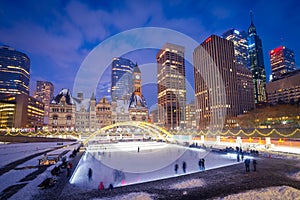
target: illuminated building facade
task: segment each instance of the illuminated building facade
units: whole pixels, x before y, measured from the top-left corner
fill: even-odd
[[[111,93],[112,101],[114,101],[124,99],[129,100],[130,97],[132,92],[132,78],[133,68],[136,66],[133,62],[128,59],[123,58],[119,57],[120,58],[114,58],[112,63],[112,67],[111,84],[112,82],[111,89]]]
[[[49,118],[50,105],[50,101],[54,98],[54,87],[52,83],[47,81],[37,81],[36,86],[36,90],[34,93],[34,97],[37,99],[41,100],[44,104],[44,124],[48,124]]]
[[[237,65],[242,66],[249,69],[248,49],[248,45],[247,34],[245,31],[239,31],[236,29],[231,29],[227,31],[222,35],[223,38],[233,42],[234,46],[234,51],[235,57],[234,61]]]
[[[0,129],[13,128],[26,128],[31,131],[39,130],[43,128],[44,106],[42,102],[36,99],[25,94],[18,94],[3,98],[0,102],[0,123],[1,121]]]
[[[174,44],[166,43],[162,48],[156,55],[157,65],[157,73],[158,95],[158,124],[163,127],[169,130],[181,128],[184,128],[185,124],[185,117],[186,95],[185,70],[184,47]]]
[[[56,97],[51,101],[50,106],[49,118],[48,129],[50,131],[74,131],[75,127],[75,111],[76,107],[74,103],[70,93],[68,89],[62,89]]]
[[[191,129],[195,128],[197,127],[196,122],[196,114],[195,103],[194,101],[186,105],[186,128]]]
[[[254,87],[254,93],[255,103],[260,103],[265,102],[267,101],[266,90],[266,76],[264,64],[263,55],[262,42],[258,35],[257,36],[256,28],[253,23],[252,18],[252,13],[251,16],[251,23],[248,30],[248,51],[249,55],[250,67],[252,74],[253,81]]]
[[[113,123],[112,118],[112,112],[111,103],[104,97],[100,99],[100,100],[96,105],[96,116],[98,123],[98,128],[102,128],[106,126],[111,125]]]
[[[296,70],[296,68],[294,56],[294,52],[284,46],[281,46],[274,49],[269,52],[270,58],[271,67],[272,71],[272,79],[276,79],[281,77],[283,74]]]
[[[298,102],[299,104],[300,98],[300,70],[297,70],[281,75],[281,77],[268,83],[266,87],[267,89],[268,98],[268,102],[272,104],[291,103]]]
[[[237,70],[234,61],[234,46],[232,42],[215,35],[213,35],[208,38],[195,49],[193,54],[194,64],[194,75],[196,110],[196,121],[198,129],[216,129],[223,128],[225,122],[221,119],[227,119],[238,115],[238,107],[239,101],[238,97]]]
[[[29,87],[30,73],[30,60],[27,55],[12,48],[7,46],[2,46],[0,49],[0,78],[1,76],[0,85],[0,96],[6,96],[18,94],[25,94],[29,95],[29,90],[28,85]]]
[[[130,99],[129,105],[129,109],[128,109],[131,122],[132,121],[142,121],[147,122],[148,120],[148,109],[145,98],[144,97],[142,94],[142,88],[141,83],[142,81],[141,76],[141,72],[138,66],[139,65],[136,65],[133,71],[132,86],[133,84],[133,92]]]

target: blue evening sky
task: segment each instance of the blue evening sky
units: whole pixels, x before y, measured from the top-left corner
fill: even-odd
[[[296,0],[274,0],[270,1],[264,0],[173,0],[166,1],[146,0],[89,0],[85,1],[73,0],[45,0],[41,1],[35,0],[0,0],[0,45],[8,45],[27,54],[31,60],[31,78],[30,87],[31,93],[35,88],[37,79],[51,81],[55,87],[55,94],[62,88],[68,88],[72,91],[73,83],[77,72],[81,64],[90,51],[103,41],[111,36],[130,29],[144,27],[160,27],[172,29],[185,34],[200,43],[212,34],[219,35],[231,28],[247,31],[250,24],[249,10],[253,10],[253,20],[263,44],[264,59],[267,77],[270,73],[269,51],[283,44],[294,51],[297,68],[299,68],[300,58],[300,47],[299,43],[300,29],[300,2]],[[155,50],[146,50],[135,53],[129,53],[128,57],[139,64],[155,63]],[[152,98],[150,105],[155,102],[155,87],[145,86],[145,90],[152,87],[152,90],[143,92],[154,94],[145,98]],[[192,79],[192,68],[188,68],[188,79]],[[102,77],[103,85],[107,84],[108,78]]]

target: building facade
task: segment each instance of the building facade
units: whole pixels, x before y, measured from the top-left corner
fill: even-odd
[[[257,36],[256,28],[253,23],[252,18],[252,13],[251,15],[251,23],[248,30],[248,51],[249,55],[250,67],[252,74],[253,81],[254,87],[254,93],[255,103],[262,103],[267,101],[266,90],[266,76],[264,62],[263,55],[262,42],[258,35]]]
[[[174,44],[166,43],[162,48],[156,55],[157,67],[157,73],[158,95],[158,124],[163,127],[169,130],[181,128],[184,128],[185,124],[185,117],[186,95],[185,69],[184,47]]]
[[[142,85],[141,72],[138,66],[139,65],[136,65],[133,71],[133,77],[132,82],[133,88],[133,92],[130,99],[128,112],[129,110],[129,116],[131,121],[140,121],[147,122],[148,120],[148,107],[145,99],[143,95],[142,94]]]
[[[111,93],[112,101],[114,101],[124,99],[129,100],[130,97],[132,93],[132,77],[133,67],[134,69],[135,65],[133,62],[128,59],[119,57],[120,58],[114,58],[112,63],[111,88]]]
[[[47,81],[37,81],[36,86],[36,90],[34,93],[34,98],[38,99],[44,103],[44,124],[48,124],[49,118],[50,106],[50,102],[54,97],[54,87],[52,83]]]
[[[196,121],[196,113],[195,102],[193,101],[188,104],[186,104],[186,128],[189,129],[196,129],[197,126]]]
[[[84,99],[83,97],[83,93],[78,93],[76,98],[73,98],[74,101],[76,106],[75,117],[75,130],[82,133],[85,132],[93,132],[99,129],[98,127],[96,113],[96,99],[93,93],[90,99]]]
[[[276,79],[280,78],[283,74],[296,70],[296,68],[294,56],[294,52],[284,46],[281,46],[274,49],[269,52],[270,58],[271,67],[272,71],[272,79]]]
[[[111,103],[104,97],[100,99],[100,100],[96,105],[96,117],[98,121],[98,127],[99,129],[112,124],[113,123],[112,118],[112,112]]]
[[[234,61],[235,58],[234,53],[234,46],[232,42],[215,35],[213,35],[208,38],[195,49],[193,54],[194,64],[194,79],[195,89],[196,113],[197,129],[222,129],[225,123],[229,118],[237,116],[238,112],[238,105],[239,101],[238,97],[237,70]]]
[[[245,31],[240,31],[236,29],[231,29],[223,33],[222,37],[234,43],[234,51],[235,57],[234,61],[238,66],[242,66],[249,69],[248,49],[248,45],[247,34]]]
[[[68,89],[62,89],[56,97],[51,101],[50,106],[49,118],[48,129],[50,131],[56,132],[58,131],[62,132],[69,131],[74,131],[75,129],[75,111],[76,107],[74,103],[71,95]]]
[[[26,94],[18,94],[16,95],[12,95],[8,97],[4,98],[0,101],[0,129],[15,128],[27,129],[29,131],[34,131],[41,130],[43,127],[44,108],[44,104],[40,101]]]
[[[24,94],[29,95],[29,91],[30,69],[30,60],[27,55],[12,48],[7,46],[2,46],[0,49],[0,75],[1,79],[0,84],[0,97],[13,95],[18,94]]]
[[[267,88],[268,100],[269,103],[272,104],[291,103],[300,101],[300,70],[296,70],[292,72],[291,72],[281,75],[281,77],[268,83],[266,87]]]

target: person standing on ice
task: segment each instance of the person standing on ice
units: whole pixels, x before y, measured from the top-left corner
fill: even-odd
[[[93,169],[89,168],[88,173],[88,178],[90,182],[92,179],[92,170]]]
[[[253,162],[253,171],[256,171],[256,167],[257,163],[256,159],[253,159],[252,164]]]
[[[139,154],[140,149],[139,145],[138,147],[138,151],[137,151]]]
[[[246,172],[250,172],[250,159],[248,158],[247,159],[246,158],[244,162],[245,164]]]
[[[182,165],[183,173],[186,173],[186,162],[184,160]]]
[[[174,171],[175,169],[175,174],[177,174],[178,170],[178,164],[176,162],[175,166]]]

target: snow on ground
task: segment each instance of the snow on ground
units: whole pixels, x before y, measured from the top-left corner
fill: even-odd
[[[189,180],[177,183],[170,186],[171,189],[184,189],[189,188],[200,187],[205,185],[205,182],[201,179],[192,179],[190,180]]]
[[[279,187],[269,187],[256,190],[251,190],[244,193],[241,193],[227,196],[223,198],[217,198],[214,200],[228,200],[245,199],[249,199],[264,200],[268,199],[277,200],[281,200],[284,196],[284,199],[291,199],[289,200],[296,199],[294,200],[299,199],[300,195],[300,190],[287,186],[283,186]]]
[[[144,192],[139,192],[137,193],[130,193],[125,195],[121,195],[116,197],[108,198],[99,198],[101,199],[97,198],[93,199],[94,200],[153,200],[153,198],[154,196]]]
[[[94,146],[91,152],[87,151],[80,161],[71,178],[70,183],[76,186],[87,189],[96,189],[101,180],[106,188],[112,183],[115,187],[150,181],[171,177],[183,175],[182,163],[185,161],[187,166],[186,171],[189,173],[199,172],[198,162],[200,158],[205,158],[205,165],[206,169],[211,169],[229,165],[236,164],[236,155],[214,153],[200,149],[186,148],[177,145],[153,142],[145,142],[143,143],[135,142],[120,143],[110,146],[103,146],[99,149],[103,151],[97,152]],[[90,167],[93,172],[92,179],[88,180],[88,173]],[[179,166],[177,175],[175,174],[174,167],[177,162],[178,166]],[[127,151],[120,150],[119,145]],[[140,145],[140,151],[137,150]],[[165,146],[161,149],[161,145]]]
[[[23,158],[34,154],[40,152],[51,149],[55,147],[61,146],[62,145],[57,145],[57,142],[45,142],[43,143],[18,143],[0,144],[0,167],[2,167],[10,163]],[[75,142],[64,142],[64,145],[73,143]]]
[[[8,144],[13,145],[5,148],[1,147],[0,148],[3,152],[0,153],[4,154],[10,160],[18,160],[13,157],[15,156],[19,158],[23,158],[29,155],[37,153],[35,150],[36,148],[43,149],[38,151],[43,151],[49,149],[51,149],[58,146],[57,143],[28,143],[22,144]],[[20,199],[24,200],[28,199],[32,199],[32,196],[38,194],[39,191],[37,186],[46,178],[51,176],[51,171],[55,166],[49,166],[46,171],[41,174],[35,179],[27,182],[28,184],[18,192],[18,193],[11,197],[13,199]],[[11,185],[20,184],[19,180],[20,180],[31,173],[37,170],[37,168],[26,168],[18,170],[14,169],[0,176],[0,192]],[[71,154],[73,150],[79,146],[78,144],[74,145],[70,145],[71,143],[63,143],[69,145],[69,146],[62,148],[49,152],[49,154],[59,154],[66,150],[70,151],[64,156],[68,157]],[[16,168],[34,166],[38,166],[38,159],[43,157],[43,155],[34,158],[23,163],[17,166]],[[9,157],[9,150],[14,152],[10,155],[12,158]],[[25,181],[21,183],[26,183]]]

